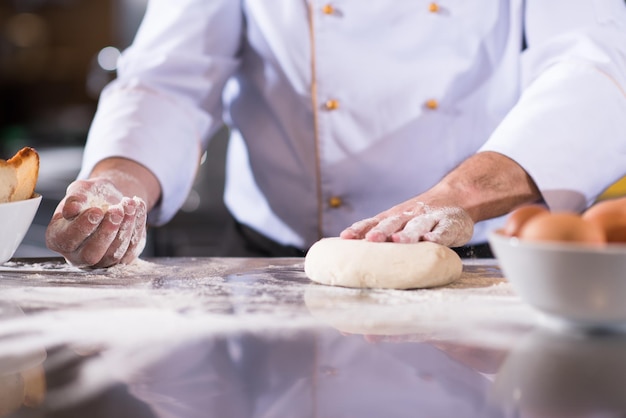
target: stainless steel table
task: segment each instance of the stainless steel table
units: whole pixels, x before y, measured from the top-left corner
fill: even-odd
[[[495,260],[464,260],[464,274],[458,282],[443,288],[415,290],[362,290],[323,286],[310,282],[303,273],[303,259],[167,258],[142,260],[130,266],[88,271],[72,268],[59,259],[18,259],[0,266],[0,416],[25,417],[329,417],[519,417],[623,416],[626,411],[623,383],[626,376],[626,340],[620,335],[593,335],[555,325],[521,302],[503,277]]]

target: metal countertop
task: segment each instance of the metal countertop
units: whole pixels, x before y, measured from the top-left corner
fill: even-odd
[[[619,335],[591,335],[555,325],[521,302],[503,276],[495,260],[465,260],[462,279],[446,287],[416,290],[365,290],[330,287],[312,283],[303,273],[303,259],[162,258],[141,260],[134,265],[89,271],[73,268],[60,259],[19,259],[0,265],[0,416],[23,417],[330,417],[431,417],[588,416],[600,412],[618,417],[626,411],[626,399],[620,392],[626,376],[626,339]]]

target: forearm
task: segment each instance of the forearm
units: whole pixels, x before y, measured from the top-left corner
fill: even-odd
[[[542,196],[531,177],[514,161],[502,154],[494,152],[482,152],[476,154],[468,159],[445,177],[436,186],[414,199],[430,206],[449,206],[453,205],[463,208],[470,216],[474,222],[481,221],[506,214],[513,208],[524,203],[540,201]]]
[[[146,204],[148,210],[151,210],[159,200],[161,195],[161,189],[159,181],[153,173],[142,165],[129,159],[116,157],[103,160],[96,165],[89,176],[89,178],[105,178],[112,182],[119,191],[125,196],[131,197],[136,196],[142,199]]]

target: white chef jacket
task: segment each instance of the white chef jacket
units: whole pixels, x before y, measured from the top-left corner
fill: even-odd
[[[626,172],[626,9],[623,0],[369,0],[240,0],[151,0],[133,45],[125,51],[119,63],[118,78],[104,90],[87,142],[81,178],[86,176],[101,158],[128,155],[152,171],[162,185],[162,201],[150,215],[151,222],[162,225],[181,207],[192,185],[199,160],[212,134],[227,122],[231,135],[227,156],[225,204],[237,219],[280,243],[305,248],[323,236],[334,236],[353,222],[371,216],[428,189],[462,161],[479,150],[493,150],[511,157],[529,172],[551,207],[581,210]],[[477,224],[472,242],[484,242],[486,232],[494,227],[495,220]],[[524,35],[528,48],[521,54]]]

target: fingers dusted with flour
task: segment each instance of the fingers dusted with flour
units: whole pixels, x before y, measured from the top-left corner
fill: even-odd
[[[466,211],[459,207],[446,206],[440,207],[432,207],[420,201],[410,200],[372,218],[357,222],[342,232],[339,237],[346,239],[363,239],[374,242],[383,242],[388,241],[402,243],[416,243],[420,241],[429,241],[451,247],[463,245],[469,241],[473,233],[474,222]]]
[[[146,237],[147,233],[145,228],[147,216],[147,210],[145,202],[141,199],[133,198],[136,204],[136,208],[134,229],[128,230],[127,232],[129,239],[128,246],[125,251],[121,251],[121,247],[117,252],[117,256],[122,255],[119,263],[128,264],[135,260],[141,253],[146,243]]]
[[[393,242],[406,243],[414,243],[420,241],[428,241],[451,247],[461,246],[467,243],[472,237],[474,226],[474,222],[466,211],[459,207],[447,207],[431,208],[424,205],[424,213],[408,221],[402,230],[393,234],[391,237]]]
[[[97,267],[109,267],[120,263],[125,264],[131,263],[139,256],[145,245],[145,233],[146,215],[145,202],[136,197],[132,198],[124,197],[118,205],[110,206],[104,221],[96,232],[98,238],[85,243],[83,250],[83,255],[90,266]]]
[[[145,169],[129,161],[123,160],[114,162],[108,162],[98,170],[94,170],[94,176],[87,180],[77,180],[68,187],[65,198],[59,203],[46,231],[46,242],[49,248],[63,255],[69,263],[81,267],[91,267],[100,268],[131,263],[138,258],[145,246],[147,212],[157,199],[160,190],[155,178],[148,175],[146,184]],[[139,169],[139,177],[129,174],[135,169]]]
[[[340,233],[340,237],[346,239],[364,239],[368,241],[381,242],[415,243],[421,241],[429,241],[452,247],[465,245],[472,238],[475,222],[503,215],[523,203],[533,203],[541,200],[541,196],[534,182],[521,166],[504,155],[493,152],[481,152],[469,158],[432,188],[414,198],[401,203],[373,217],[355,223]]]
[[[59,204],[48,227],[46,234],[46,241],[50,249],[60,253],[72,264],[82,267],[107,267],[118,263],[124,258],[132,240],[133,235],[145,229],[145,203],[142,199],[124,197],[111,182],[105,179],[92,179],[73,182],[68,189],[66,198]],[[138,256],[137,247],[133,246],[133,253]],[[138,232],[137,223],[142,224]]]

